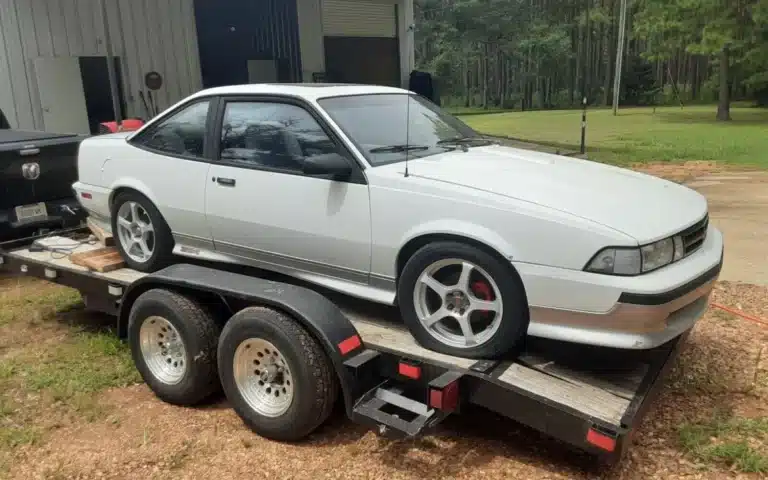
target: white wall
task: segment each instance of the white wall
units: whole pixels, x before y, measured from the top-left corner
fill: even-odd
[[[14,128],[27,129],[43,129],[42,112],[33,66],[34,57],[77,56],[106,56],[101,12],[98,0],[0,0],[0,106]],[[201,78],[193,4],[193,0],[106,0],[113,53],[121,59],[123,88],[128,110],[124,115],[144,115],[138,91],[144,89],[144,74],[155,69],[164,77],[163,88],[155,93],[158,107],[164,108],[201,88]]]
[[[303,81],[312,82],[312,72],[321,72],[325,70],[324,58],[322,16],[322,0],[297,0],[300,43]],[[413,32],[407,28],[413,24],[413,0],[367,0],[379,3],[386,3],[398,6],[398,35],[400,47],[400,65],[402,86],[407,88],[409,75],[414,67],[414,53]]]

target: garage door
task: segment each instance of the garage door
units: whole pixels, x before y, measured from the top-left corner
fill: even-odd
[[[322,15],[323,32],[324,36],[366,37],[374,37],[397,38],[397,30],[396,10],[395,4],[361,0],[323,0]]]

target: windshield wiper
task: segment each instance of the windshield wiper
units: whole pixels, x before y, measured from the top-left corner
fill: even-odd
[[[431,147],[422,145],[396,144],[398,145],[393,145],[378,147],[369,150],[370,153],[398,153],[410,151],[422,151],[427,150]]]
[[[492,144],[492,141],[483,137],[475,136],[473,137],[458,137],[441,140],[437,142],[437,145],[448,145],[452,144],[459,145],[466,145],[471,143],[480,142],[484,144]]]

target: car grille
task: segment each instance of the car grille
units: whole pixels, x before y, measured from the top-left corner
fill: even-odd
[[[706,238],[708,227],[709,218],[708,215],[701,220],[681,233],[684,249],[684,256],[688,256],[700,248],[703,244]]]

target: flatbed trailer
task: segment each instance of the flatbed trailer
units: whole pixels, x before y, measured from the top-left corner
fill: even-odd
[[[137,299],[149,290],[174,292],[196,303],[209,306],[217,323],[225,326],[236,313],[257,305],[280,313],[317,341],[338,381],[339,394],[349,418],[374,428],[380,434],[395,437],[412,437],[429,431],[450,414],[460,414],[463,408],[476,404],[594,455],[600,462],[615,463],[623,456],[644,413],[649,409],[689,332],[653,350],[619,352],[530,339],[524,350],[513,358],[497,360],[476,360],[445,355],[422,348],[404,327],[393,308],[380,306],[286,282],[278,282],[219,266],[179,263],[149,275],[125,268],[102,274],[71,263],[69,255],[99,248],[82,228],[0,244],[0,270],[42,279],[79,290],[87,308],[117,316],[117,334],[126,339]],[[225,385],[224,390],[240,416],[256,432],[268,437],[299,439],[315,428],[275,434],[264,433],[242,402],[233,401]],[[160,398],[178,404],[186,404],[185,399],[170,398],[147,382]],[[219,370],[223,352],[219,343]],[[135,358],[139,349],[131,347]]]

